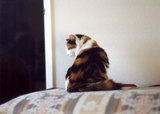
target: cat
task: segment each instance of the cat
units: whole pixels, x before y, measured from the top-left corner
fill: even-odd
[[[122,85],[122,84],[114,82],[114,81],[108,78],[107,74],[107,70],[109,67],[109,60],[107,55],[105,51],[98,45],[96,41],[91,39],[89,36],[81,34],[76,34],[74,35],[69,35],[69,38],[66,39],[66,46],[67,54],[71,56],[75,56],[75,60],[73,64],[68,70],[65,79],[66,77],[65,86],[65,90],[69,92],[77,92],[92,91],[111,90],[116,90],[121,89]]]

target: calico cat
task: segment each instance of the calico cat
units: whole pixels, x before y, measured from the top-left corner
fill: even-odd
[[[74,92],[91,91],[110,90],[112,90],[121,89],[122,85],[120,83],[116,83],[108,78],[107,74],[107,70],[109,67],[109,60],[107,55],[105,51],[98,45],[96,41],[93,40],[88,36],[80,34],[75,34],[77,35],[70,35],[68,39],[66,39],[67,41],[66,45],[67,53],[68,55],[76,57],[74,62],[72,66],[68,69],[66,76],[65,89],[69,92]]]

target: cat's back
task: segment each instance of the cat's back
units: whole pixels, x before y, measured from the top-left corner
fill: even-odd
[[[89,48],[82,51],[81,54],[78,55],[75,62],[76,66],[78,65],[83,69],[89,68],[88,69],[88,71],[93,72],[96,70],[99,70],[101,72],[106,73],[106,69],[109,67],[109,62],[108,57],[105,51],[100,47],[95,47],[93,48]]]
[[[94,63],[99,62],[97,63],[102,62],[106,62],[104,63],[109,64],[109,60],[107,55],[105,51],[103,51],[105,50],[100,47],[93,47],[91,48],[85,49],[81,51],[81,53],[76,57],[79,58],[83,58],[87,57],[88,58],[88,62]]]

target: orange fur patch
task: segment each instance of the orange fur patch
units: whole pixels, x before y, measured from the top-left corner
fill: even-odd
[[[86,63],[88,59],[88,56],[86,56],[82,58],[77,58],[75,61],[75,65],[77,66],[81,64]]]
[[[107,81],[108,79],[108,75],[104,73],[100,73],[102,77],[104,77]]]
[[[91,38],[87,36],[85,36],[83,37],[84,41],[83,44],[84,44],[89,40],[91,40]]]
[[[69,83],[67,87],[67,89],[75,87],[77,84],[75,83],[71,83],[73,84]]]
[[[77,39],[76,38],[75,35],[71,35],[73,34],[69,35],[69,39],[72,41]]]
[[[103,86],[105,85],[105,89],[110,90],[112,90],[114,85],[112,81],[110,80],[105,80]]]
[[[70,49],[76,48],[76,45],[71,44],[67,43],[67,48]]]
[[[88,78],[87,81],[90,83],[92,83],[96,81],[92,78]]]
[[[92,47],[99,47],[99,46],[95,40],[92,44]]]
[[[70,80],[75,81],[79,79],[83,78],[83,76],[84,72],[81,70],[77,71],[79,72],[73,73],[70,75]]]
[[[99,52],[100,56],[105,60],[108,60],[108,58],[104,52]]]

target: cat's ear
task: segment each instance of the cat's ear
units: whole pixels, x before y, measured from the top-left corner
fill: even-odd
[[[69,39],[72,41],[75,41],[76,39],[75,35],[71,35],[73,34],[69,35]]]

